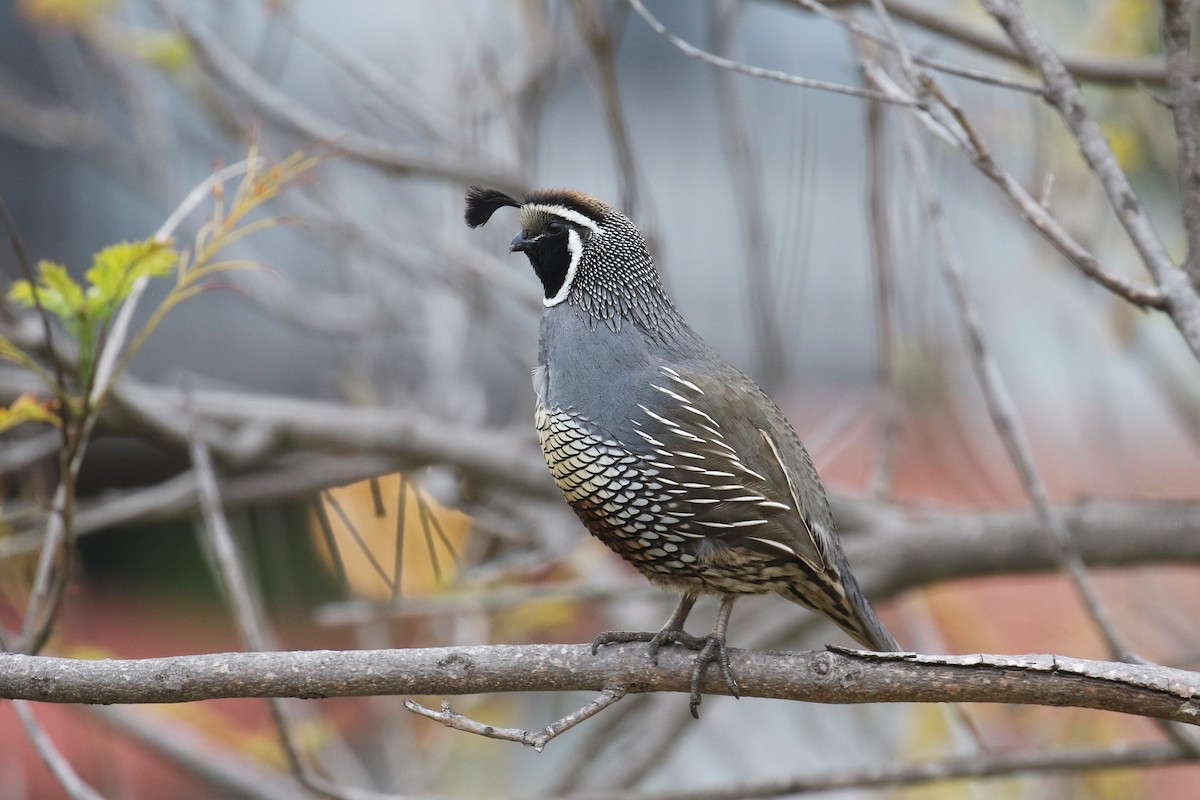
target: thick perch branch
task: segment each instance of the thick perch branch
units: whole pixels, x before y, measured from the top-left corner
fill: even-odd
[[[311,651],[209,654],[133,660],[81,660],[0,653],[0,697],[63,703],[170,703],[234,697],[323,697],[409,694],[442,695],[529,691],[602,691],[611,686],[625,686],[629,692],[688,692],[693,655],[673,648],[664,649],[655,668],[640,646],[612,647],[592,657],[589,645],[502,645],[471,647],[347,651]],[[1200,674],[1163,667],[1082,660],[1051,655],[1001,656],[997,655],[931,656],[908,654],[874,654],[843,650],[821,652],[731,651],[731,664],[747,697],[765,697],[825,703],[905,702],[993,702],[1085,707],[1200,724]],[[723,680],[709,676],[703,690],[710,694],[727,694]]]

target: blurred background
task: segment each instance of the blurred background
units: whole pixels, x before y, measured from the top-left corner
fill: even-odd
[[[277,647],[292,649],[586,641],[607,628],[658,629],[674,604],[587,536],[555,490],[536,446],[528,374],[535,362],[540,289],[524,258],[506,252],[516,224],[506,211],[475,232],[462,225],[464,187],[575,187],[620,207],[645,231],[675,303],[708,341],[769,390],[792,419],[831,489],[850,560],[900,643],[920,652],[1109,655],[1090,617],[1048,555],[1052,550],[989,415],[904,143],[912,122],[905,108],[738,74],[686,56],[623,2],[492,1],[0,0],[0,192],[30,259],[64,263],[78,279],[104,245],[150,237],[199,182],[256,146],[274,162],[307,147],[335,151],[266,208],[282,222],[236,243],[231,256],[260,263],[173,309],[137,354],[100,422],[79,476],[78,565],[46,653],[74,657],[140,657],[244,649],[200,516],[188,429],[211,448],[239,555]],[[973,306],[1049,494],[1081,538],[1100,594],[1133,651],[1163,664],[1200,669],[1200,368],[1166,315],[1141,311],[1088,280],[1050,246],[962,154],[917,130]],[[971,751],[937,706],[826,707],[712,697],[696,724],[680,695],[630,697],[541,753],[442,729],[405,713],[399,697],[295,703],[303,753],[337,782],[381,792],[510,798],[589,791],[687,791]],[[37,718],[81,776],[108,797],[292,796],[277,733],[263,701],[218,701],[167,707],[34,707]],[[1085,96],[1172,255],[1184,255],[1175,137],[1163,94],[1158,5],[1122,0],[1029,3],[1039,30],[1083,68]],[[1109,269],[1143,283],[1148,275],[1052,108],[1030,91],[938,73],[999,162]],[[860,56],[892,68],[891,56],[800,2],[646,2],[671,34],[730,60],[861,88]],[[56,472],[56,432],[30,423],[1,436],[0,623],[14,628],[23,615]],[[985,743],[999,752],[1111,747],[1163,739],[1153,723],[1109,713],[1011,706],[967,709]],[[903,797],[1192,797],[1200,772],[1197,765],[1007,776],[998,782],[890,789]],[[905,40],[916,55],[1029,84],[1032,74],[980,44],[1003,34],[972,1],[891,2]],[[737,647],[815,648],[848,640],[806,612],[772,596],[739,602],[729,641]],[[0,705],[0,799],[61,796],[7,704]],[[496,725],[539,728],[587,701],[575,695],[459,697],[455,709]],[[0,365],[3,403],[37,387],[26,372]],[[832,13],[882,31],[868,3],[839,2]],[[152,284],[133,321],[142,326],[170,287]],[[8,246],[0,256],[2,286],[22,276]],[[176,234],[185,246],[205,221],[205,205]],[[0,316],[7,337],[22,317],[9,307]],[[702,605],[693,626],[709,625],[716,608]]]

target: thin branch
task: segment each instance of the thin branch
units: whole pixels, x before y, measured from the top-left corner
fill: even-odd
[[[72,488],[80,466],[85,448],[81,445],[75,457],[66,464],[52,499],[45,523],[45,530],[39,542],[41,549],[19,637],[14,646],[24,652],[37,652],[44,646],[52,631],[74,561],[74,530],[72,525],[74,509],[74,493]],[[86,433],[80,442],[87,442]],[[88,421],[95,421],[94,414]]]
[[[969,158],[972,164],[997,185],[1037,232],[1041,235],[1087,277],[1122,298],[1140,307],[1167,310],[1168,304],[1162,290],[1121,277],[1099,261],[1089,250],[1075,240],[1046,206],[1038,201],[1008,172],[997,163],[965,116],[934,83],[930,88],[954,118],[965,138],[947,137],[945,128],[927,114],[917,114],[916,118],[942,140],[949,143]],[[863,68],[874,83],[882,89],[902,96],[906,95],[883,70],[868,62]]]
[[[252,755],[238,752],[226,742],[219,742],[193,726],[171,716],[151,713],[146,709],[117,706],[91,706],[86,710],[110,728],[130,738],[151,752],[212,786],[223,796],[258,798],[262,800],[297,800],[304,790],[285,774],[256,761]]]
[[[440,723],[449,728],[490,738],[515,742],[531,747],[538,752],[542,752],[549,741],[594,716],[626,696],[626,689],[619,687],[604,689],[594,700],[536,732],[513,728],[501,728],[478,722],[451,710],[450,703],[444,700],[440,711],[430,710],[410,699],[403,701],[409,711]]]
[[[80,151],[96,150],[107,141],[110,134],[99,115],[91,111],[85,111],[46,95],[7,70],[0,67],[0,132],[28,146],[47,150],[57,148]]]
[[[401,174],[435,177],[457,181],[486,183],[511,191],[524,191],[520,178],[511,172],[498,170],[491,164],[478,162],[461,153],[434,154],[427,151],[405,150],[387,141],[348,130],[329,119],[302,105],[258,74],[232,49],[194,24],[189,15],[177,12],[164,0],[159,3],[188,42],[206,73],[248,100],[266,115],[309,140],[336,143],[339,151],[349,156]]]
[[[69,762],[62,754],[34,717],[26,701],[14,700],[11,705],[19,719],[28,739],[34,747],[39,757],[58,783],[72,800],[103,800],[102,796],[81,779]]]
[[[616,158],[616,171],[622,211],[631,218],[645,220],[647,215],[641,207],[639,189],[640,175],[632,144],[626,115],[623,110],[617,75],[616,50],[627,15],[623,6],[576,0],[568,5],[576,22],[576,27],[585,43],[592,60],[597,93],[602,105],[607,132]]]
[[[781,71],[758,68],[720,57],[691,44],[672,33],[646,9],[640,0],[626,0],[629,4],[653,30],[686,55],[706,62],[718,67],[754,77],[781,82],[793,86],[828,91],[834,93],[908,106],[916,105],[916,100],[904,99],[879,92],[860,89],[839,84],[805,78]]]
[[[1140,660],[1119,631],[1088,572],[1076,542],[1063,516],[1050,501],[1046,486],[1036,466],[1030,443],[999,367],[990,352],[979,316],[967,292],[964,268],[947,230],[940,202],[934,192],[928,165],[913,128],[908,126],[904,143],[916,184],[927,211],[944,277],[949,287],[961,328],[968,342],[968,351],[992,421],[1018,474],[1022,486],[1043,524],[1054,540],[1058,557],[1102,636],[1111,656],[1123,660]],[[1200,752],[1200,745],[1186,734],[1163,722],[1159,726],[1182,749],[1195,755]],[[926,87],[933,88],[937,85],[927,76],[919,76]]]
[[[1042,85],[991,74],[947,62],[919,54],[912,54],[911,57],[915,63],[943,73],[989,85],[1039,95],[1045,93]],[[895,45],[891,39],[861,25],[852,17],[840,14],[834,11],[827,5],[815,0],[789,0],[814,14],[842,26],[861,41],[869,41],[889,49],[894,49]]]
[[[979,315],[968,293],[964,267],[948,231],[940,201],[935,192],[925,154],[913,128],[906,125],[904,140],[907,159],[918,195],[925,210],[938,256],[938,262],[952,298],[959,326],[966,340],[969,359],[984,396],[990,419],[1016,471],[1025,493],[1054,542],[1062,564],[1104,638],[1111,656],[1124,659],[1129,652],[1089,576],[1072,536],[1062,516],[1050,501],[1045,484],[1036,466],[1029,440],[1006,382],[990,350]]]
[[[398,458],[411,468],[439,462],[453,466],[466,474],[535,496],[549,497],[554,490],[529,433],[467,426],[460,422],[452,424],[414,408],[357,408],[342,404],[277,396],[205,391],[194,392],[196,414],[201,423],[238,426],[239,435],[222,430],[210,437],[202,430],[201,435],[213,450],[236,463],[252,463],[276,452],[286,442],[291,448],[332,449],[364,449]],[[141,415],[140,422],[177,441],[187,441],[179,425],[182,396],[177,390],[135,385],[126,379],[113,397],[125,409]]]
[[[137,278],[113,321],[102,351],[97,358],[91,395],[89,400],[93,407],[98,407],[109,390],[123,351],[135,310],[150,281],[149,274]],[[214,188],[228,179],[245,173],[261,163],[261,158],[241,161],[218,170],[192,189],[180,204],[168,217],[152,237],[155,242],[164,244],[170,240],[183,220],[209,196]]]
[[[231,697],[328,697],[408,694],[451,695],[503,692],[595,691],[622,685],[630,692],[690,692],[694,654],[677,647],[664,648],[655,667],[641,645],[609,646],[593,657],[590,644],[570,645],[509,645],[380,650],[223,653],[129,660],[82,660],[0,653],[0,697],[62,703],[172,703]],[[766,697],[824,703],[928,702],[994,702],[1092,708],[1200,725],[1200,673],[1148,665],[1085,660],[1052,655],[996,655],[940,656],[849,651],[791,652],[729,649],[730,662],[745,697]],[[702,686],[705,695],[726,695],[730,691],[720,677],[710,673]]]
[[[1188,246],[1184,264],[1194,286],[1200,289],[1200,133],[1198,115],[1200,111],[1200,81],[1191,52],[1191,27],[1188,17],[1193,4],[1190,0],[1162,0],[1161,36],[1167,59],[1167,83],[1176,136],[1179,165],[1179,182],[1182,213]]]
[[[787,359],[777,300],[778,290],[770,270],[769,236],[767,231],[761,163],[747,122],[750,118],[740,84],[732,70],[719,69],[716,76],[721,135],[741,226],[741,249],[747,297],[759,374],[768,390],[787,384]],[[733,54],[738,15],[742,4],[731,2],[714,3],[710,13],[713,49],[723,57]]]
[[[895,17],[957,42],[969,48],[996,56],[1018,64],[1031,63],[1020,51],[1002,37],[983,29],[948,10],[944,5],[930,6],[908,0],[884,0],[888,11]],[[1133,84],[1162,83],[1166,78],[1166,68],[1160,59],[1134,59],[1086,54],[1063,56],[1065,65],[1078,79],[1099,83]],[[827,6],[856,5],[860,0],[827,0]],[[807,8],[807,0],[784,0],[789,4]]]
[[[981,0],[982,5],[1004,29],[1012,41],[1039,73],[1047,88],[1047,99],[1057,110],[1077,143],[1084,158],[1104,189],[1110,205],[1167,301],[1169,313],[1193,354],[1200,359],[1200,297],[1184,272],[1173,263],[1101,129],[1088,112],[1079,86],[1062,61],[1037,31],[1017,0]]]
[[[563,800],[709,800],[750,800],[845,790],[879,788],[893,790],[903,787],[920,786],[953,781],[1007,778],[1028,774],[1053,774],[1189,763],[1193,759],[1170,744],[1158,743],[1146,745],[1117,745],[1105,747],[992,755],[970,755],[923,762],[873,765],[865,768],[837,770],[794,778],[741,784],[728,789],[704,789],[658,792],[586,792],[561,796]]]
[[[258,594],[251,585],[223,510],[211,455],[203,442],[193,436],[190,442],[190,454],[197,478],[199,499],[207,537],[221,583],[224,588],[240,634],[245,645],[257,653],[278,647],[277,638],[271,630]],[[319,794],[337,797],[341,795],[337,787],[314,774],[302,756],[296,730],[297,724],[282,698],[267,698],[282,750],[294,777],[304,786]]]
[[[302,456],[290,459],[283,463],[269,465],[256,472],[220,479],[220,492],[227,508],[235,508],[304,496],[334,486],[344,485],[396,470],[399,466],[390,459],[365,455],[352,457]],[[199,508],[196,476],[193,471],[187,471],[153,486],[127,491],[114,490],[103,498],[81,505],[76,515],[76,534],[82,536],[118,526],[179,519],[191,515]],[[9,535],[0,540],[0,560],[38,548],[41,534],[29,531]]]
[[[897,368],[898,352],[895,317],[896,295],[895,269],[890,223],[890,199],[887,164],[887,147],[884,135],[884,107],[877,103],[869,103],[866,117],[867,158],[865,194],[868,208],[875,317],[875,392],[878,410],[879,454],[869,481],[869,493],[874,498],[884,497],[890,492],[899,442],[902,400],[897,382]]]

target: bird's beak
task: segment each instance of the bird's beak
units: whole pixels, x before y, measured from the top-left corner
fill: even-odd
[[[525,238],[525,233],[523,230],[513,238],[510,245],[510,252],[525,251],[532,242],[532,240]]]

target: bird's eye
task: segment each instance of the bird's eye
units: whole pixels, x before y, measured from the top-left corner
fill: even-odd
[[[557,236],[566,232],[567,228],[566,224],[557,220],[555,220],[548,223],[545,228],[546,234],[553,236]]]

